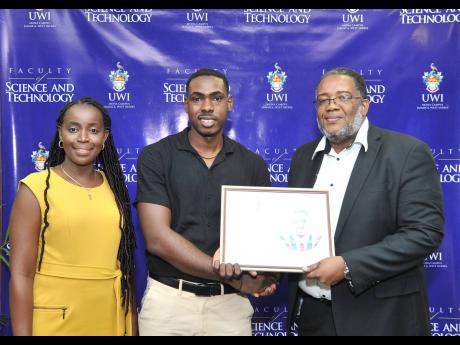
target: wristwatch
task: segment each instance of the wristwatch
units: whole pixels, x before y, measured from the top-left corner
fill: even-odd
[[[344,276],[346,280],[351,281],[351,277],[349,269],[346,262],[344,260]]]

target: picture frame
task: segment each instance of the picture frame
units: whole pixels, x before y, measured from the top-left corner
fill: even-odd
[[[239,264],[242,270],[285,272],[302,272],[302,268],[334,255],[334,243],[331,231],[329,201],[329,191],[307,188],[261,187],[234,186],[222,185],[221,216],[220,259],[222,263]]]

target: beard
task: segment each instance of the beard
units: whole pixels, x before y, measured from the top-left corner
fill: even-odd
[[[358,132],[361,126],[365,119],[365,116],[361,113],[361,106],[357,111],[352,121],[346,124],[345,126],[334,133],[331,133],[327,131],[322,127],[317,116],[317,124],[319,129],[324,136],[331,142],[335,144],[340,144],[354,137]]]

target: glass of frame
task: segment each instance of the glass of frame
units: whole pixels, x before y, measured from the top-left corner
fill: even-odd
[[[224,186],[222,188],[220,255],[221,263],[238,263],[243,270],[286,272],[302,272],[302,268],[334,255],[334,243],[331,232],[329,209],[329,196],[327,191],[304,188]]]

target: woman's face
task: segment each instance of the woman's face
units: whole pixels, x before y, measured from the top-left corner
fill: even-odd
[[[63,122],[59,130],[59,134],[65,153],[66,159],[77,165],[82,166],[93,164],[96,158],[103,148],[103,145],[109,134],[108,130],[105,130],[103,123],[103,115],[97,108],[89,104],[76,104],[69,108],[64,115]]]

